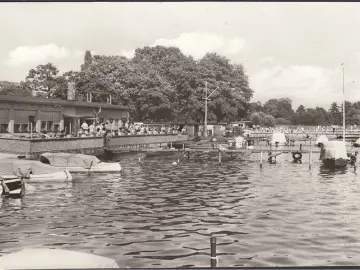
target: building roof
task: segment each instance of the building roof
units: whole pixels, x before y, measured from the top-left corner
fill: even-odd
[[[71,100],[54,99],[50,99],[39,97],[20,97],[16,96],[2,95],[0,93],[0,102],[26,103],[29,104],[42,104],[59,105],[69,107],[88,107],[92,108],[96,107],[96,108],[100,107],[103,108],[114,109],[129,110],[130,108],[126,106],[109,104],[108,103],[90,102],[86,102]]]

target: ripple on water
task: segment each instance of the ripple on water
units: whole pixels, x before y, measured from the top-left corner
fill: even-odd
[[[76,175],[71,185],[33,185],[37,189],[20,200],[0,199],[0,247],[0,255],[28,247],[47,247],[83,251],[114,258],[122,267],[194,267],[209,266],[209,238],[216,235],[218,244],[219,266],[244,266],[248,267],[316,265],[360,265],[360,228],[358,224],[360,213],[360,185],[351,170],[333,171],[322,168],[319,163],[315,163],[310,172],[307,164],[291,164],[291,156],[285,155],[274,165],[264,164],[262,171],[255,160],[233,160],[220,165],[214,160],[188,160],[182,157],[178,166],[170,164],[179,157],[143,158],[140,164],[137,155],[122,157],[123,172],[121,177],[107,174],[87,176]]]

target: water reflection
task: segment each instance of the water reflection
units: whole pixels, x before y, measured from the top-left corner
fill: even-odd
[[[360,187],[351,168],[333,171],[322,168],[320,162],[315,162],[310,170],[306,162],[308,157],[303,157],[304,164],[292,164],[291,155],[285,155],[275,164],[264,163],[262,170],[257,160],[232,160],[219,165],[217,159],[201,160],[182,158],[176,167],[172,163],[177,160],[176,156],[144,158],[139,162],[138,155],[127,156],[121,162],[124,171],[121,175],[103,174],[87,176],[76,175],[71,184],[56,184],[36,185],[36,190],[18,201],[4,199],[0,201],[1,226],[0,237],[1,253],[7,253],[26,247],[49,247],[91,252],[116,259],[121,267],[158,267],[209,266],[209,238],[213,235],[218,237],[219,266],[247,266],[342,265],[360,264],[360,245],[355,245],[360,239],[358,220],[360,213]]]
[[[344,167],[334,168],[325,167],[325,166],[321,164],[319,168],[319,176],[323,177],[324,178],[332,178],[341,175],[346,175],[349,171],[353,171],[353,167],[349,165]]]

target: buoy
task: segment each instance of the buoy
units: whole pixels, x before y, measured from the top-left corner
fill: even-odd
[[[177,162],[173,162],[172,165],[177,165]]]
[[[296,162],[300,162],[301,164],[302,154],[301,152],[293,152],[292,156],[294,161],[294,162],[298,163]]]

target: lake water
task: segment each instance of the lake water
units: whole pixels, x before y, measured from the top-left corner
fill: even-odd
[[[88,252],[116,259],[120,267],[157,267],[210,266],[209,247],[210,236],[217,236],[219,266],[277,266],[328,265],[360,265],[360,188],[359,177],[352,167],[342,170],[334,171],[322,169],[315,153],[314,164],[310,170],[305,155],[303,164],[292,164],[290,155],[283,155],[276,164],[265,164],[261,170],[257,160],[234,160],[218,164],[217,160],[197,160],[181,157],[179,165],[173,165],[179,156],[144,158],[139,162],[138,155],[130,155],[120,158],[123,169],[121,176],[108,174],[87,176],[76,176],[72,183],[35,185],[36,191],[29,191],[23,199],[0,199],[0,255],[26,248],[46,247]]]

